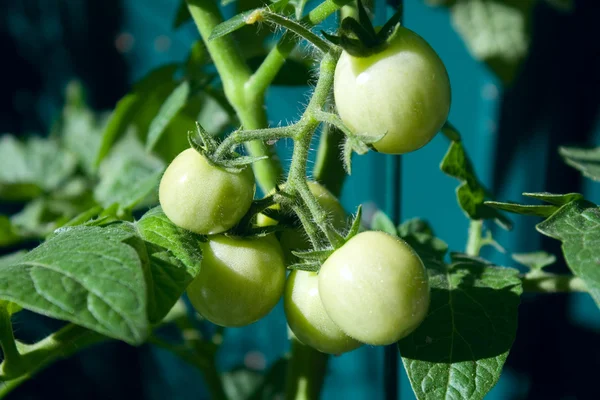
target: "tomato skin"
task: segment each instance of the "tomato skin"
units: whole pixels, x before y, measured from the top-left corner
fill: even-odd
[[[200,272],[187,289],[187,294],[193,306],[203,317],[217,325],[228,327],[238,327],[247,325],[257,321],[268,314],[280,299],[284,289],[286,272],[282,251],[278,242],[272,235],[258,238],[236,238],[223,235],[218,235],[209,238],[207,242],[202,244],[203,258]]]
[[[321,352],[338,355],[355,349],[361,346],[362,344],[346,335],[331,319],[326,313],[319,295],[318,282],[318,274],[294,269],[288,277],[284,295],[284,308],[289,327],[297,338],[304,344],[312,347]]]
[[[228,230],[237,224],[249,209],[255,193],[255,184],[252,170],[248,167],[238,173],[234,173],[210,164],[205,157],[191,148],[183,151],[173,160],[166,170],[161,180],[159,190],[159,198],[163,211],[172,222],[180,227],[199,234],[217,234]]]
[[[358,134],[388,134],[373,145],[377,151],[389,154],[402,154],[416,150],[427,144],[439,131],[448,117],[451,99],[451,94],[449,78],[443,62],[427,42],[417,34],[406,28],[400,27],[386,49],[379,53],[366,57],[355,57],[344,51],[336,65],[334,84],[334,96],[338,112],[341,118],[350,129]]]
[[[400,239],[383,232],[370,231],[359,233],[331,255],[323,264],[318,275],[320,296],[327,314],[348,335],[364,343],[375,345],[386,345],[396,342],[409,334],[420,325],[428,311],[430,296],[427,272],[420,258],[409,245]]]

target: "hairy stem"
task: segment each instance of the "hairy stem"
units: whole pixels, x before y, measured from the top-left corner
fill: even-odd
[[[4,375],[10,375],[13,371],[17,372],[20,368],[22,363],[22,358],[17,348],[12,327],[11,316],[7,309],[3,306],[0,306],[0,347],[3,351],[4,359],[0,366],[0,378]]]

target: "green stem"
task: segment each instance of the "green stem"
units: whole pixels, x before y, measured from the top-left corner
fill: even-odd
[[[561,275],[535,271],[521,277],[524,292],[539,293],[558,293],[581,292],[588,292],[588,289],[585,283],[582,279],[572,275]]]
[[[98,343],[107,339],[106,337],[82,327],[73,324],[69,324],[42,340],[32,345],[22,345],[22,363],[26,366],[27,373],[0,386],[0,399],[8,394],[48,365],[62,358],[66,358],[88,346]]]
[[[262,96],[273,81],[284,64],[286,59],[295,47],[298,42],[298,37],[292,34],[286,32],[280,39],[276,46],[271,50],[261,65],[251,77],[246,86],[246,90],[250,93],[254,93],[257,95]],[[351,2],[353,0],[326,0],[306,15],[301,21],[304,25],[314,26],[320,23],[343,6]]]
[[[322,388],[327,371],[328,355],[317,351],[300,343],[297,339],[291,338],[291,355],[288,362],[286,381],[285,400],[307,400],[318,399]]]
[[[226,157],[227,154],[231,152],[239,145],[251,141],[275,141],[284,138],[290,138],[294,136],[295,132],[294,124],[290,126],[272,128],[248,130],[238,130],[228,135],[215,151],[214,158],[218,160]]]
[[[482,240],[483,220],[470,220],[468,239],[466,250],[466,254],[472,256],[479,256],[479,253],[482,246]]]
[[[267,127],[267,121],[266,112],[263,107],[264,103],[264,93],[248,93],[245,88],[251,76],[251,71],[242,57],[231,36],[227,35],[210,41],[208,39],[212,31],[223,20],[216,1],[210,0],[187,0],[189,10],[206,47],[214,63],[223,83],[225,95],[235,110],[243,126],[247,129],[259,129]],[[283,170],[273,147],[259,141],[246,142],[247,151],[254,157],[268,156],[268,158],[257,162],[253,164],[256,178],[263,191],[267,193],[275,187],[282,175]]]
[[[346,172],[340,155],[340,151],[345,137],[341,131],[333,126],[327,125],[322,130],[318,149],[315,164],[313,170],[313,175],[314,179],[324,185],[335,197],[340,197],[344,181],[346,177]]]
[[[22,358],[17,348],[12,327],[11,316],[7,309],[4,306],[0,305],[0,347],[3,351],[4,359],[0,366],[0,377],[4,375],[11,375],[12,373],[16,373],[21,369],[22,363]]]

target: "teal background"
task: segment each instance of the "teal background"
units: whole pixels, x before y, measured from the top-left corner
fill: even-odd
[[[458,127],[480,178],[502,200],[521,200],[522,191],[582,191],[591,201],[600,202],[600,185],[581,180],[578,174],[565,167],[556,156],[556,146],[564,144],[598,145],[600,131],[598,115],[598,54],[597,1],[577,1],[574,14],[561,14],[541,3],[536,9],[532,53],[514,87],[505,89],[486,65],[473,59],[452,26],[447,10],[428,7],[421,0],[405,0],[405,25],[419,33],[437,50],[447,67],[454,92],[450,120]],[[197,34],[191,23],[173,32],[171,24],[178,2],[170,0],[51,1],[11,1],[3,4],[0,28],[6,53],[16,53],[18,60],[7,65],[8,73],[2,74],[2,89],[14,95],[1,97],[0,128],[11,132],[46,131],[62,104],[62,89],[72,77],[82,78],[97,109],[111,108],[127,87],[157,65],[184,59]],[[519,335],[500,382],[488,399],[580,399],[593,398],[594,372],[600,370],[598,338],[600,315],[588,295],[560,295],[543,299],[525,296],[521,310]],[[45,398],[48,390],[59,391],[64,398],[101,398],[196,399],[207,398],[199,373],[164,351],[146,346],[136,349],[120,344],[109,344],[88,351],[45,372],[16,392],[12,398]],[[449,144],[440,134],[426,148],[402,157],[402,218],[423,217],[431,222],[438,236],[459,252],[465,246],[468,221],[456,204],[454,190],[458,183],[440,172],[438,166]],[[332,358],[323,394],[324,399],[383,399],[383,349],[366,346],[349,354]],[[281,304],[265,319],[244,329],[229,329],[218,363],[226,370],[249,361],[267,366],[287,350],[286,327]],[[352,213],[360,203],[373,202],[383,208],[392,185],[389,156],[370,154],[354,158],[353,172],[343,190],[343,206]],[[535,233],[535,218],[514,218],[515,230],[503,233],[492,227],[500,244],[514,253],[544,248],[559,255],[559,246]],[[269,91],[267,104],[270,121],[274,124],[300,116],[308,92],[304,89],[276,87]],[[24,338],[40,337],[57,327],[53,321],[31,318],[16,325]],[[134,39],[130,51],[115,55],[114,38],[125,32]],[[400,368],[400,399],[414,398],[404,371]],[[500,265],[514,265],[509,256],[491,250],[484,254]],[[290,160],[291,143],[281,143],[278,149],[283,160]],[[378,21],[384,21],[384,8],[379,6]]]

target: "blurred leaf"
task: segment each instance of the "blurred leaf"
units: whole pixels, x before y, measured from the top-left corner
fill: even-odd
[[[113,204],[117,204],[123,209],[132,209],[137,206],[145,206],[157,203],[157,189],[165,164],[157,158],[146,153],[142,145],[134,135],[128,135],[116,145],[102,164],[99,170],[100,181],[94,190],[94,196],[98,203],[107,208]]]
[[[54,318],[69,321],[100,333],[135,345],[143,342],[150,333],[146,311],[147,287],[139,256],[136,250],[123,242],[136,235],[130,231],[113,227],[102,228],[94,227],[76,227],[61,230],[49,238],[46,242],[13,262],[0,265],[0,300],[10,301],[32,311]]]
[[[505,229],[510,229],[512,224],[508,218],[493,208],[484,203],[485,199],[490,196],[475,174],[472,164],[465,151],[462,142],[451,141],[450,147],[441,163],[440,168],[443,172],[457,179],[461,182],[456,191],[459,205],[468,217],[473,220],[488,219],[492,219],[499,225]]]
[[[555,213],[546,220],[540,223],[536,227],[538,231],[545,235],[561,241],[566,262],[575,275],[581,278],[585,283],[596,304],[600,307],[600,209],[595,204],[582,200],[577,200],[563,206]]]
[[[157,114],[151,122],[146,142],[146,150],[151,151],[164,132],[166,127],[177,114],[184,106],[187,102],[190,91],[189,82],[185,81],[178,86],[177,86],[161,106]]]
[[[517,269],[492,266],[480,259],[454,254],[450,265],[426,256],[422,256],[430,274],[431,298],[429,314],[416,331],[398,343],[406,371],[417,399],[483,399],[497,382],[516,334],[518,311],[522,289]]]
[[[436,237],[432,229],[428,223],[421,219],[416,218],[405,221],[398,228],[398,235],[410,245],[419,255],[425,263],[443,263],[444,258],[448,250],[448,245],[442,240]]]
[[[22,240],[21,235],[18,233],[16,228],[8,217],[4,215],[0,215],[0,247],[7,247],[19,242]]]
[[[66,101],[59,124],[59,136],[65,148],[74,154],[77,158],[79,163],[88,176],[92,176],[95,171],[95,159],[99,149],[103,130],[107,121],[94,114],[85,103],[83,89],[80,83],[76,82],[70,82],[66,91]]]
[[[574,0],[545,0],[545,1],[556,9],[560,11],[567,12],[572,11],[574,7]]]
[[[144,78],[134,85],[133,90],[118,102],[115,109],[111,115],[102,135],[101,143],[95,161],[96,167],[109,152],[113,144],[124,135],[129,127],[136,122],[138,123],[137,129],[143,128],[143,134],[147,134],[147,126],[154,117],[158,111],[158,107],[164,103],[164,99],[168,94],[159,100],[159,104],[156,108],[151,108],[149,103],[156,101],[157,93],[161,93],[167,91],[169,94],[173,89],[175,85],[173,78],[174,73],[178,69],[178,65],[168,64],[151,71]],[[148,112],[153,113],[148,116]]]
[[[229,399],[234,400],[269,400],[283,397],[285,381],[286,366],[287,362],[285,359],[278,359],[269,369],[266,375],[257,371],[249,369],[245,367],[238,367],[221,375],[225,391]]]
[[[523,253],[516,253],[512,254],[512,258],[519,263],[527,267],[531,270],[541,270],[546,267],[555,263],[557,258],[552,254],[547,253],[543,251],[537,251],[539,252]]]
[[[461,0],[459,1],[447,2],[450,7],[452,24],[464,40],[470,52],[475,58],[486,62],[496,74],[506,83],[511,83],[527,53],[530,40],[530,25],[531,13],[535,0]]]
[[[44,191],[51,191],[57,188],[70,176],[74,173],[76,166],[76,160],[74,156],[60,147],[56,140],[31,137],[25,142],[21,142],[11,135],[0,136],[0,199],[14,200],[18,201],[31,199],[38,196]]]
[[[559,152],[567,164],[578,170],[585,176],[596,181],[600,181],[600,147],[592,149],[588,149],[569,147],[560,147]]]
[[[373,216],[371,223],[370,229],[385,232],[395,236],[397,236],[397,232],[396,227],[392,220],[382,211],[378,210]]]

